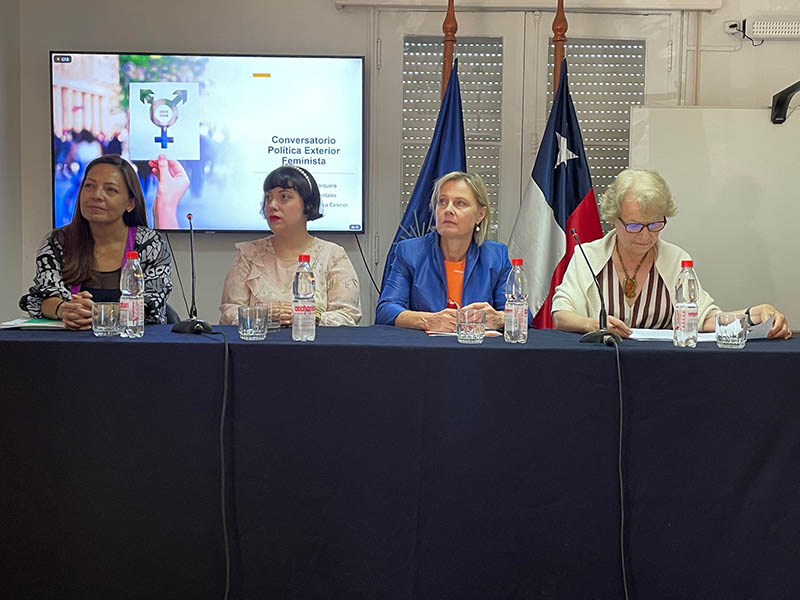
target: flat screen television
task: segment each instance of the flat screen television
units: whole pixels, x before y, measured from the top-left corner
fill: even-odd
[[[308,223],[310,230],[324,232],[363,232],[364,217],[364,57],[351,57],[127,54],[52,51],[50,63],[53,146],[53,221],[56,228],[71,221],[82,176],[89,161],[103,154],[120,154],[136,167],[146,199],[149,223],[154,225],[152,209],[159,182],[148,163],[161,155],[178,162],[190,180],[177,211],[177,230],[188,229],[187,213],[192,213],[196,231],[263,231],[269,228],[261,213],[263,180],[276,167],[290,164],[305,168],[314,176],[320,187],[323,217]]]

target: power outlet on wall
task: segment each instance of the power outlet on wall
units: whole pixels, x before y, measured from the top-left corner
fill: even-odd
[[[735,35],[742,32],[744,30],[742,21],[737,21],[732,20],[723,22],[723,31],[730,35]]]

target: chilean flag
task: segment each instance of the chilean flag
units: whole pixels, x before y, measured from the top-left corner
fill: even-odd
[[[575,227],[581,242],[588,242],[603,236],[576,113],[568,88],[567,63],[564,58],[553,105],[535,162],[509,242],[509,256],[524,258],[524,266],[529,282],[529,308],[534,316],[533,325],[538,328],[553,328],[551,313],[552,297],[556,286],[560,284],[573,253],[575,242],[568,232]]]

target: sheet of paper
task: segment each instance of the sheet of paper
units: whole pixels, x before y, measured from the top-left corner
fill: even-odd
[[[774,322],[774,315],[767,320],[748,329],[747,340],[761,339],[765,339],[769,331],[772,327]]]
[[[673,338],[673,331],[670,329],[652,330],[654,329],[640,329],[634,328],[629,338],[639,341],[667,341],[672,342]],[[713,332],[711,333],[698,333],[698,342],[712,342],[716,340]]]
[[[673,332],[670,330],[633,329],[630,338],[639,341],[672,341]],[[761,323],[748,329],[747,340],[765,339],[774,322],[774,315],[767,320]],[[698,342],[711,342],[715,341],[715,334],[712,332],[698,334]]]
[[[0,329],[5,329],[18,328],[28,319],[23,319],[19,318],[21,319],[16,319],[4,322],[0,324]]]
[[[59,320],[19,318],[0,323],[0,329],[64,329],[64,323]]]

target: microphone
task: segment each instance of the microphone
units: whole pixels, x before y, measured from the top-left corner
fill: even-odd
[[[196,298],[196,293],[195,289],[196,285],[195,255],[194,250],[193,215],[189,212],[186,217],[189,223],[190,237],[191,280],[191,306],[189,310],[189,318],[176,323],[172,328],[172,332],[181,333],[207,333],[212,331],[211,327],[207,322],[197,319]]]
[[[609,346],[612,339],[621,342],[621,337],[607,328],[607,314],[603,295],[596,276],[586,256],[576,231],[573,227],[570,232],[586,262],[592,276],[599,295],[601,306],[599,317],[599,329],[585,334],[580,339],[580,343],[600,343]]]

